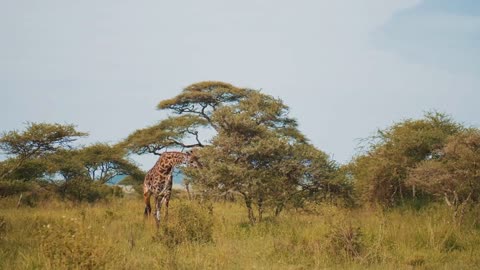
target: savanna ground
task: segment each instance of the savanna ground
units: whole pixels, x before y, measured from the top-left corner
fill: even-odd
[[[442,205],[431,205],[418,210],[408,207],[385,211],[377,209],[346,209],[328,205],[312,206],[304,210],[287,210],[277,218],[267,216],[262,222],[252,226],[248,221],[243,204],[231,202],[218,202],[202,205],[178,195],[171,201],[168,221],[157,231],[153,219],[144,221],[142,200],[136,195],[112,199],[107,202],[91,204],[77,204],[56,200],[40,203],[35,207],[21,206],[17,208],[17,198],[12,197],[0,199],[0,269],[269,269],[477,269],[480,265],[480,238],[479,209],[472,209],[465,214],[462,220],[453,221],[450,209]]]

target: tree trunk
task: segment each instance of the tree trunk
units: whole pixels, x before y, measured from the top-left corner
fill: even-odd
[[[18,209],[20,206],[22,201],[23,195],[23,193],[21,193],[18,201],[17,204],[16,208]]]
[[[249,220],[252,225],[255,224],[256,220],[254,214],[252,206],[252,199],[249,197],[244,195],[245,201],[246,206],[248,211],[248,216]]]
[[[261,222],[262,221],[263,213],[263,199],[259,198],[258,201],[258,222]]]
[[[185,185],[187,193],[188,200],[192,201],[190,200],[192,200],[190,191],[189,187],[189,183],[187,183],[189,182],[185,183]]]
[[[0,179],[3,179],[11,174],[16,170],[21,167],[26,160],[26,158],[20,158],[20,159],[16,165],[15,165],[11,168],[5,172],[2,172],[1,176],[0,174]]]
[[[285,204],[281,203],[279,205],[278,203],[275,209],[275,216],[279,216],[279,215],[283,209],[284,205]]]

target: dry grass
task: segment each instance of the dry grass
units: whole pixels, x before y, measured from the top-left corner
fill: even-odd
[[[249,225],[245,212],[241,205],[233,203],[214,203],[212,211],[193,202],[178,199],[171,202],[168,224],[157,231],[152,220],[144,221],[142,199],[135,197],[125,197],[105,203],[75,205],[57,201],[42,204],[35,208],[25,207],[16,208],[15,199],[0,199],[0,269],[476,269],[480,263],[480,228],[478,221],[478,212],[471,211],[460,224],[452,222],[449,210],[440,206],[434,206],[418,211],[406,209],[399,209],[388,212],[363,209],[349,210],[326,205],[318,207],[307,213],[290,211],[275,219],[268,216],[263,223],[253,226]]]

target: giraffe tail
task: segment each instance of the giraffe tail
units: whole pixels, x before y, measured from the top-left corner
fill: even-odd
[[[151,214],[151,209],[150,198],[151,194],[148,190],[144,190],[144,199],[145,205],[144,216],[147,217]]]

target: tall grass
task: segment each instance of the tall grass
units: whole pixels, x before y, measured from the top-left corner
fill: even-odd
[[[399,269],[476,269],[480,264],[480,230],[478,209],[470,211],[460,224],[453,221],[449,209],[437,204],[420,210],[400,209],[385,211],[370,209],[345,209],[327,205],[317,206],[308,211],[287,211],[277,218],[268,217],[262,222],[254,226],[249,223],[242,205],[233,203],[213,203],[213,210],[185,199],[175,199],[171,201],[168,221],[157,230],[153,220],[144,220],[142,200],[137,197],[125,197],[102,203],[90,204],[74,204],[57,201],[51,201],[35,208],[29,207],[16,208],[16,201],[12,199],[0,199],[0,269]]]

